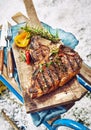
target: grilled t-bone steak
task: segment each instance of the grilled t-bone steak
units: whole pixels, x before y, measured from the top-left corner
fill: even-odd
[[[31,41],[31,46],[32,50],[31,54],[33,61],[33,70],[34,70],[32,75],[31,84],[29,90],[29,91],[31,98],[37,98],[43,95],[55,90],[59,87],[64,85],[65,84],[77,74],[78,74],[82,64],[82,60],[78,54],[77,52],[76,52],[72,49],[63,45],[60,45],[57,50],[56,52],[50,53],[50,51],[49,47],[44,45],[39,42],[39,37],[33,37]]]

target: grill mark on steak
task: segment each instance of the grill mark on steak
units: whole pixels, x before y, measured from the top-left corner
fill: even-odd
[[[52,64],[55,69],[55,73],[57,76],[59,81],[60,79],[61,81],[61,77],[59,75],[59,71],[57,67],[58,67],[56,63],[55,65],[54,61],[53,64]]]
[[[43,87],[39,78],[37,77],[36,79],[38,83],[41,90],[43,91]]]
[[[45,93],[47,90],[48,92],[48,87],[47,86],[44,78],[42,73],[40,73],[39,78],[41,82],[43,91]]]
[[[72,64],[70,60],[68,55],[66,55],[68,61],[72,70],[74,71],[73,65]]]
[[[47,71],[48,74],[51,80],[53,86],[54,84],[55,86],[54,80],[50,71],[49,67],[46,67]]]
[[[45,78],[47,82],[49,89],[51,86],[52,84],[53,86],[53,81],[52,81],[48,71],[47,67],[44,67],[43,72]]]
[[[70,56],[69,60],[72,66],[74,73],[76,71],[79,66],[78,65],[76,61],[75,56],[73,57],[74,56]]]
[[[59,80],[61,80],[65,73],[67,76],[67,69],[66,65],[67,59],[66,62],[63,58],[63,55],[62,57],[58,57],[57,60],[53,60],[55,61],[54,64],[59,77]]]
[[[72,60],[73,60],[72,63],[73,63],[74,71],[76,71],[80,66],[79,67],[78,62],[75,55]]]
[[[50,89],[52,90],[56,88],[58,86],[59,82],[59,81],[55,73],[55,71],[50,70],[51,78],[53,84],[52,85]],[[50,67],[51,67],[51,66],[50,65]]]
[[[46,85],[48,89],[49,87],[50,89],[49,83],[48,85],[48,80],[46,78],[44,73],[42,72],[43,77]]]
[[[59,75],[57,71],[56,70],[56,69],[53,64],[54,64],[53,61],[50,67],[51,74],[54,80],[54,85],[55,83],[55,79],[58,80],[59,80]]]

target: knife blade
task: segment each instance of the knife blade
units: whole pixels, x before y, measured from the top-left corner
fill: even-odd
[[[7,31],[8,25],[7,27],[7,22],[5,21],[2,26],[1,36],[0,43],[0,74],[4,73],[3,72],[3,68],[4,58],[4,47],[8,46],[7,45],[5,38],[6,34],[7,36]]]

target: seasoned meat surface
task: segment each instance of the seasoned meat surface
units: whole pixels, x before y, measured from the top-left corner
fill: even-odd
[[[32,55],[33,59],[34,57],[34,62],[33,67],[35,67],[33,74],[32,73],[31,85],[29,89],[29,92],[31,96],[31,98],[37,98],[43,95],[55,90],[59,87],[64,85],[65,84],[77,74],[78,74],[82,64],[82,60],[78,54],[77,52],[76,52],[72,49],[63,45],[60,45],[57,52],[55,53],[51,53],[50,55],[50,50],[47,46],[43,45],[42,44],[37,42],[37,47],[33,48]],[[34,66],[36,66],[35,63],[37,63],[37,67]],[[46,57],[47,55],[47,59]]]

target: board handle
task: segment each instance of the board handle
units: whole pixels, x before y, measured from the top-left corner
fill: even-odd
[[[42,26],[37,16],[36,9],[35,11],[34,5],[32,0],[23,0],[24,2],[24,3],[28,17],[29,17],[29,25],[32,26],[37,27],[35,26],[42,28]]]
[[[91,85],[91,68],[87,65],[84,63],[82,63],[82,67],[80,71],[80,74],[79,74],[85,81]]]

